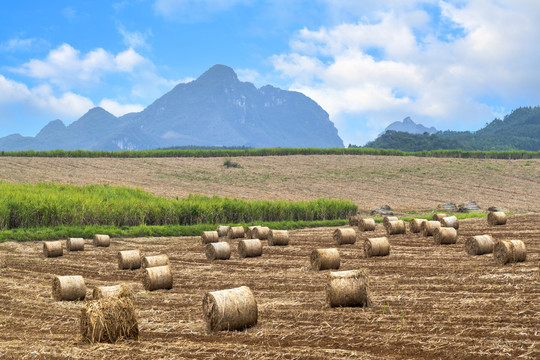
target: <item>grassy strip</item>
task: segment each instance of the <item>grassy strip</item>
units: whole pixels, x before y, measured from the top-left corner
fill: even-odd
[[[99,157],[118,158],[172,157],[226,157],[259,156],[317,155],[372,155],[395,156],[433,157],[448,158],[506,159],[527,159],[540,158],[540,152],[516,150],[504,151],[478,151],[450,150],[436,150],[413,152],[406,152],[399,150],[390,149],[356,148],[291,148],[231,149],[199,149],[195,150],[175,149],[140,150],[134,151],[100,151],[78,150],[62,150],[40,151],[29,150],[25,151],[1,151],[0,156],[23,157],[74,157],[95,158]]]
[[[216,230],[217,225],[213,224],[198,224],[196,225],[184,225],[148,226],[144,225],[128,227],[121,227],[97,225],[89,226],[65,226],[19,229],[15,229],[0,231],[0,242],[11,241],[31,241],[64,239],[72,237],[92,238],[94,234],[107,234],[113,237],[160,237],[183,236],[200,236],[203,231],[211,231]],[[348,224],[348,220],[337,219],[339,220],[309,221],[286,221],[270,222],[229,224],[235,226],[241,226],[260,225],[267,226],[273,229],[279,229],[288,230],[317,227],[323,227],[342,226]]]
[[[487,217],[488,213],[486,212],[482,212],[460,213],[454,213],[442,211],[439,212],[444,213],[445,213],[449,216],[455,216],[459,220],[471,218],[482,218]],[[431,216],[427,217],[427,216],[414,216],[410,217],[400,218],[402,220],[406,222],[411,221],[412,219],[419,218],[417,219],[423,218],[431,220]]]
[[[125,187],[101,185],[71,186],[50,183],[26,184],[15,184],[0,182],[0,230],[19,228],[30,228],[64,226],[109,225],[116,227],[146,225],[185,225],[267,221],[306,221],[343,219],[357,212],[357,206],[350,201],[320,198],[316,200],[289,202],[291,201],[244,200],[214,196],[191,195],[181,199],[172,199],[155,196],[142,190]]]
[[[148,226],[144,225],[136,226],[126,226],[122,227],[97,225],[87,226],[65,226],[19,229],[15,229],[0,231],[0,242],[11,241],[34,241],[64,239],[72,237],[92,238],[94,234],[107,234],[113,237],[161,237],[184,236],[200,236],[203,231],[212,231],[216,229],[217,224],[197,224],[195,225],[184,225]],[[234,226],[244,226],[258,225],[267,226],[273,229],[293,230],[295,229],[325,227],[334,227],[348,225],[348,219],[338,219],[336,220],[310,221],[288,221],[247,223],[228,224]],[[487,216],[487,213],[462,213],[450,214],[448,215],[455,215],[458,219],[475,218],[482,218]],[[411,217],[399,218],[407,222],[415,218],[426,218],[419,216]],[[382,217],[373,219],[378,223],[382,223]],[[513,214],[508,213],[509,216]]]

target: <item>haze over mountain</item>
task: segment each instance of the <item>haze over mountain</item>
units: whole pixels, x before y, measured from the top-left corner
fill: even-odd
[[[385,132],[390,130],[395,131],[405,132],[413,134],[422,134],[426,132],[431,134],[437,132],[437,129],[433,126],[428,128],[421,124],[417,124],[409,117],[407,117],[401,121],[397,121],[392,123],[387,127],[385,128]]]
[[[287,91],[267,85],[258,89],[251,83],[239,81],[235,72],[227,66],[215,65],[194,81],[178,85],[140,112],[117,117],[99,107],[89,110],[84,116],[67,126],[60,120],[51,121],[34,137],[26,137],[16,134],[0,138],[0,150],[8,151],[25,150],[79,149],[90,150],[138,150],[190,145],[201,146],[295,147],[343,147],[343,143],[328,115],[317,103],[299,92]]]

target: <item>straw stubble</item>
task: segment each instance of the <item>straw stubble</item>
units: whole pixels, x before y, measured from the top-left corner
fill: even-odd
[[[84,303],[81,309],[80,318],[80,332],[83,340],[91,343],[102,342],[114,343],[123,339],[133,339],[138,340],[139,334],[138,322],[137,318],[131,297],[123,296],[109,296],[93,301]]]

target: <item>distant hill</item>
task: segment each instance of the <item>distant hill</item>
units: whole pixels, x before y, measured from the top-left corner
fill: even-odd
[[[0,138],[0,149],[5,151],[26,150],[80,149],[87,150],[140,150],[188,146],[201,147],[316,147],[320,148],[343,147],[343,143],[328,115],[316,102],[299,92],[287,91],[268,85],[258,89],[250,82],[240,82],[233,70],[225,65],[215,65],[194,81],[178,85],[140,112],[117,117],[98,107],[90,110],[82,117],[68,126],[58,119],[47,124],[35,137],[24,137],[18,134]]]
[[[396,149],[406,151],[415,151],[445,149],[480,150],[488,151],[493,150],[517,150],[540,151],[540,107],[523,107],[515,110],[509,115],[505,116],[503,120],[495,119],[485,127],[475,132],[440,131],[433,134],[411,134],[403,132],[387,131],[375,140],[366,144],[365,147],[375,148]]]
[[[431,134],[437,132],[437,129],[434,127],[430,127],[428,128],[421,124],[417,124],[409,117],[407,117],[401,121],[394,122],[387,127],[386,127],[385,131],[395,131],[404,132],[412,134],[422,134],[426,132]]]

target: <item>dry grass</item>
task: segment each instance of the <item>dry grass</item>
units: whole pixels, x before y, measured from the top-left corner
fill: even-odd
[[[190,193],[227,196],[245,199],[266,199],[303,200],[326,197],[349,199],[358,204],[363,211],[385,204],[401,211],[431,209],[442,203],[449,202],[458,203],[475,200],[483,210],[494,204],[513,211],[540,211],[540,159],[530,160],[510,160],[454,159],[366,156],[315,156],[289,156],[233,158],[242,164],[242,168],[226,168],[222,166],[223,158],[144,158],[140,159],[28,158],[10,158],[0,157],[0,179],[12,182],[32,182],[40,181],[73,184],[112,184],[139,187],[156,194],[174,198],[185,196]]]
[[[458,243],[442,247],[433,245],[432,239],[416,234],[396,235],[390,238],[392,253],[385,257],[365,258],[361,257],[363,241],[340,247],[341,270],[364,269],[370,277],[370,294],[373,305],[367,308],[328,308],[325,301],[325,288],[328,271],[315,272],[309,269],[309,255],[313,249],[333,246],[333,227],[290,231],[290,245],[285,247],[266,247],[262,257],[239,260],[237,250],[238,240],[231,240],[232,256],[228,261],[208,262],[199,237],[165,238],[113,239],[110,248],[89,248],[82,252],[67,253],[62,257],[44,259],[41,255],[41,243],[1,243],[0,253],[7,266],[0,270],[0,358],[5,359],[209,359],[382,359],[506,359],[537,359],[540,355],[540,275],[540,223],[537,215],[511,216],[505,226],[489,227],[484,219],[461,220]],[[134,304],[139,322],[139,341],[93,345],[82,342],[78,333],[81,302],[54,302],[49,291],[54,275],[82,274],[88,287],[128,283],[135,291]],[[259,320],[257,325],[243,332],[208,333],[202,312],[202,300],[206,292],[245,286],[252,289],[258,304]],[[168,253],[175,286],[170,290],[144,291],[141,283],[142,271],[117,271],[117,251],[138,248],[144,254]],[[469,257],[464,250],[464,240],[472,235],[488,233],[495,239],[522,239],[527,247],[527,262],[498,266],[491,255]],[[385,236],[384,228],[379,224],[370,237]]]

